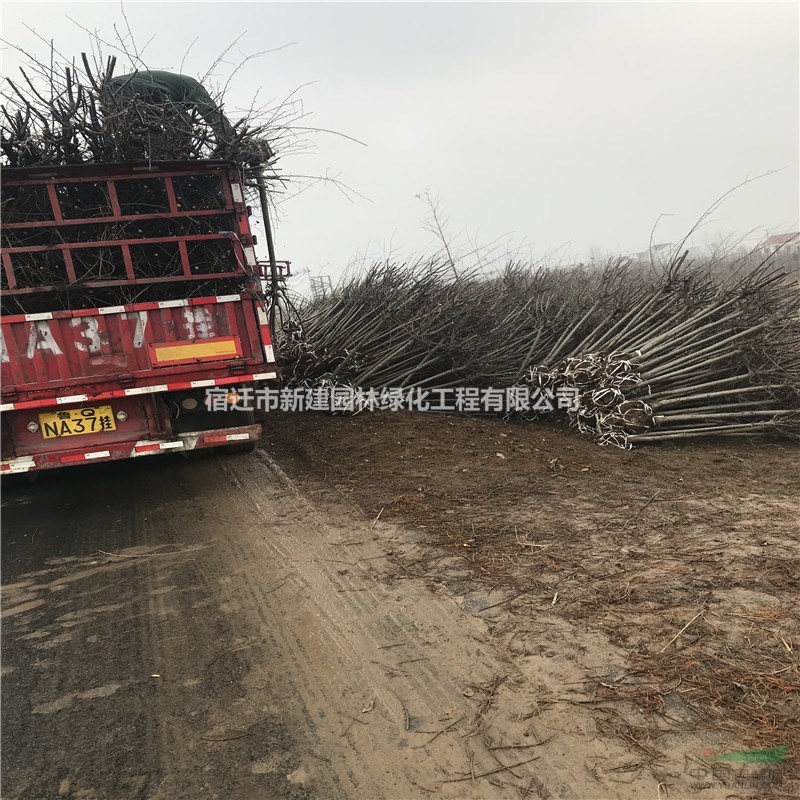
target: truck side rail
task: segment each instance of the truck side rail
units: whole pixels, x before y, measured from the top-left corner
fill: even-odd
[[[128,286],[194,282],[253,276],[256,268],[255,241],[249,232],[243,186],[237,171],[217,162],[197,162],[147,168],[130,166],[127,171],[101,165],[86,165],[42,170],[8,169],[3,172],[2,289],[9,296]]]

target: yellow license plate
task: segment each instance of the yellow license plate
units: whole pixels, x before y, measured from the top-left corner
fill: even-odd
[[[86,434],[99,433],[116,430],[115,420],[111,406],[107,405],[39,414],[39,419],[43,438],[47,439]]]

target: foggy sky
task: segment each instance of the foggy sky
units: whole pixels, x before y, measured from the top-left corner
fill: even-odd
[[[798,6],[794,3],[398,4],[126,3],[125,8],[139,48],[155,33],[142,58],[149,67],[176,70],[195,37],[182,72],[200,77],[235,36],[248,31],[211,82],[222,85],[244,54],[291,45],[248,62],[232,80],[225,107],[248,107],[254,97],[279,100],[299,87],[307,125],[342,132],[367,144],[323,133],[313,135],[315,153],[285,157],[282,170],[297,175],[336,175],[360,195],[348,199],[332,184],[317,184],[281,203],[276,239],[279,258],[291,259],[296,269],[338,276],[353,258],[418,252],[433,242],[423,226],[430,213],[417,195],[426,191],[438,197],[455,243],[502,241],[540,256],[555,250],[564,261],[601,251],[628,252],[645,249],[658,216],[657,241],[677,241],[718,196],[749,176],[779,171],[739,190],[702,230],[697,242],[738,234],[790,231],[798,229],[798,141],[799,137]],[[6,3],[3,7],[3,38],[42,55],[47,48],[23,27],[26,22],[64,53],[77,55],[88,47],[87,35],[67,20],[68,15],[110,40],[123,21],[118,3]],[[5,47],[3,74],[15,69],[18,57]]]

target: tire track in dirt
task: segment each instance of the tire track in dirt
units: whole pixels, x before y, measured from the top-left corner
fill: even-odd
[[[655,782],[639,775],[622,785],[597,772],[597,765],[616,763],[631,753],[592,737],[591,715],[562,705],[535,715],[540,690],[517,670],[509,653],[486,641],[486,623],[463,610],[447,591],[403,572],[393,554],[408,541],[408,532],[389,524],[364,522],[331,501],[313,500],[261,450],[249,458],[214,457],[191,462],[172,460],[70,471],[36,488],[36,508],[18,508],[5,523],[22,536],[39,529],[37,546],[13,550],[5,591],[21,600],[44,599],[46,603],[10,618],[4,630],[4,655],[12,669],[4,703],[5,735],[15,741],[11,761],[4,759],[4,790],[9,800],[58,797],[86,800],[192,800],[200,796],[230,800],[307,797],[400,800],[430,796],[491,800],[521,797],[624,798],[655,795]],[[36,643],[53,642],[49,667],[25,676]],[[55,641],[64,613],[74,622],[71,641]],[[53,709],[49,715],[32,715],[31,703]],[[65,520],[59,509],[68,499],[71,506]],[[21,763],[25,752],[34,753],[30,766]]]
[[[258,693],[259,709],[249,703],[242,685],[250,667],[238,653],[218,658],[229,641],[239,644],[254,636],[244,620],[234,620],[220,611],[215,548],[207,528],[191,514],[192,496],[206,492],[198,473],[181,460],[167,460],[143,467],[129,463],[108,468],[68,471],[33,486],[4,492],[4,574],[3,607],[16,607],[24,592],[42,600],[37,608],[18,614],[3,626],[3,797],[12,800],[79,800],[186,800],[203,797],[235,800],[256,797],[272,800],[309,797],[308,790],[285,779],[298,765],[297,747],[283,719],[283,710],[267,685]]]
[[[502,760],[484,744],[521,731],[515,717],[535,703],[535,687],[519,686],[503,700],[506,708],[481,717],[477,726],[469,725],[476,717],[476,700],[486,695],[480,689],[496,681],[513,683],[521,677],[506,654],[481,641],[485,635],[484,623],[462,611],[448,596],[436,596],[417,578],[398,580],[391,559],[392,536],[401,541],[405,534],[382,525],[381,536],[331,506],[316,508],[263,451],[258,452],[262,468],[272,478],[264,482],[264,472],[250,464],[222,462],[223,473],[242,497],[263,519],[263,526],[247,530],[254,548],[266,550],[265,559],[292,559],[281,563],[290,574],[302,573],[304,585],[288,605],[281,590],[264,592],[251,585],[251,599],[284,617],[285,629],[278,634],[294,675],[303,677],[298,686],[307,718],[311,719],[345,797],[416,797],[432,790],[445,797],[519,797],[518,788],[552,787],[562,797],[620,797],[619,788],[601,777],[589,778],[593,786],[587,793],[586,778],[576,774],[576,762],[608,761],[620,751],[586,739],[571,753],[568,731],[558,753],[530,748],[530,740],[520,739]],[[343,703],[336,711],[357,716],[373,696],[381,723],[375,731],[353,722],[341,736],[342,721],[330,717],[331,695]],[[292,507],[292,524],[272,528],[266,507]],[[517,781],[509,782],[503,765],[526,761],[519,753],[537,760],[516,770]],[[344,586],[344,579],[357,569],[358,586]],[[485,780],[463,780],[493,772]],[[374,763],[381,763],[385,771],[375,774]],[[497,702],[491,695],[485,712]],[[643,780],[638,788],[655,788]]]

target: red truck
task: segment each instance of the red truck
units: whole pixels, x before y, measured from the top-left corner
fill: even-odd
[[[2,473],[12,473],[210,447],[251,448],[262,432],[251,411],[233,409],[240,389],[278,378],[265,298],[263,265],[257,263],[241,173],[230,163],[193,161],[4,169],[2,173],[2,314],[0,321]],[[208,391],[225,395],[228,402],[208,404]]]

